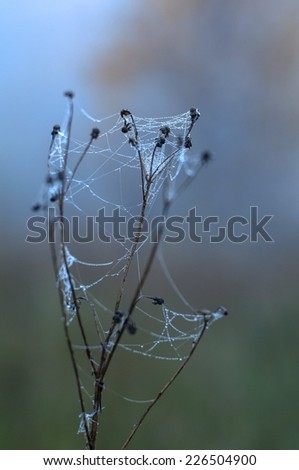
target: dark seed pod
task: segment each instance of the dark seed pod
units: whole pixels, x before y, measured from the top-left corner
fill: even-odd
[[[130,116],[131,114],[131,112],[130,111],[126,109],[122,109],[120,113],[120,116],[123,118],[127,116]]]
[[[166,140],[163,136],[159,136],[161,137],[157,138],[156,146],[160,148],[165,144]]]
[[[130,319],[127,325],[127,329],[129,333],[129,334],[134,335],[136,334],[137,330],[136,324],[131,320]]]
[[[59,132],[61,128],[60,129],[60,125],[54,125],[51,133],[52,137],[55,137]]]
[[[57,180],[59,181],[63,181],[64,179],[64,171],[59,171],[57,174]]]
[[[193,122],[197,120],[199,118],[200,114],[198,110],[194,107],[191,107],[190,109],[190,113],[191,119]]]
[[[212,156],[210,152],[208,151],[206,151],[202,153],[201,158],[202,165],[209,163],[212,159]]]
[[[152,303],[155,305],[163,305],[164,303],[164,299],[159,297],[153,297],[152,299]]]
[[[72,99],[74,98],[74,92],[70,91],[66,91],[64,94],[65,97]]]
[[[52,185],[53,183],[53,177],[50,173],[46,178],[46,182],[48,185]]]
[[[169,136],[170,132],[170,128],[167,126],[162,127],[160,128],[160,132],[167,138]]]
[[[113,316],[113,318],[114,322],[118,324],[121,323],[123,317],[123,313],[119,311],[116,311]]]
[[[100,130],[97,128],[93,128],[90,135],[92,139],[96,139],[98,138],[100,134]]]
[[[39,203],[35,203],[31,208],[32,211],[36,212],[40,210],[41,208],[41,204]]]
[[[184,143],[184,147],[189,149],[190,148],[192,147],[192,142],[190,137],[188,136],[187,136]]]
[[[122,132],[125,133],[129,132],[130,131],[132,126],[130,125],[132,124],[126,123],[121,129]]]

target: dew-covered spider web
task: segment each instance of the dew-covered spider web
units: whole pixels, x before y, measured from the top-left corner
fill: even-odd
[[[62,126],[54,125],[48,159],[48,175],[34,210],[44,209],[49,221],[49,237],[52,244],[56,247],[52,253],[57,273],[57,284],[60,291],[67,326],[72,332],[73,349],[79,354],[88,348],[95,369],[101,365],[103,350],[109,355],[118,339],[119,330],[126,320],[126,330],[116,346],[121,350],[143,357],[171,361],[183,361],[188,355],[192,346],[200,336],[204,326],[208,326],[227,312],[221,307],[213,311],[196,311],[181,294],[163,263],[161,267],[173,289],[173,299],[164,299],[160,277],[156,273],[149,285],[145,281],[136,298],[128,321],[127,314],[133,295],[141,280],[153,246],[158,240],[158,225],[151,222],[159,212],[166,216],[166,208],[173,204],[180,192],[197,174],[205,162],[192,148],[191,132],[200,115],[197,109],[193,108],[180,115],[157,118],[143,118],[136,116],[127,109],[103,118],[95,118],[75,105],[71,95],[69,100]],[[176,302],[176,296],[183,300],[185,308],[178,311],[172,307]],[[86,338],[82,338],[77,321],[79,311]],[[82,365],[81,376],[87,375]],[[92,397],[91,393],[82,385],[87,394]]]

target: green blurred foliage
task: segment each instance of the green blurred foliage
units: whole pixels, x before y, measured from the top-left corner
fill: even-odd
[[[298,324],[295,289],[283,298],[274,291],[265,308],[263,297],[245,301],[238,293],[228,295],[225,303],[230,306],[231,315],[214,324],[205,336],[190,364],[148,417],[133,442],[130,448],[185,449],[197,448],[240,449],[289,449],[297,447],[297,428],[299,378],[297,370]],[[70,362],[63,335],[57,298],[49,269],[27,275],[25,268],[18,273],[20,283],[16,283],[15,273],[6,276],[6,287],[10,294],[10,302],[3,306],[4,316],[2,335],[1,375],[2,379],[1,394],[2,415],[0,437],[1,447],[8,449],[49,449],[84,448],[83,435],[77,435],[79,407]],[[138,399],[153,398],[173,369],[170,364],[120,353],[109,375],[99,435],[101,448],[110,449],[119,448],[145,406],[128,402],[113,392]]]

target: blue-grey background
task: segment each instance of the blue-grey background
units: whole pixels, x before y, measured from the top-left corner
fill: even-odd
[[[295,0],[280,2],[254,0],[250,2],[206,0],[48,0],[27,2],[12,0],[2,4],[0,21],[1,93],[1,318],[1,397],[0,448],[5,449],[54,449],[83,448],[83,437],[76,435],[79,409],[69,359],[64,341],[54,280],[47,245],[26,245],[26,221],[45,174],[50,129],[62,117],[65,104],[62,95],[65,89],[73,89],[81,104],[94,116],[106,116],[127,107],[136,115],[153,116],[179,114],[196,105],[202,113],[194,138],[194,149],[212,151],[213,161],[178,201],[175,210],[182,214],[193,205],[204,215],[218,215],[224,223],[233,214],[248,217],[250,206],[258,206],[261,215],[270,214],[274,216],[267,228],[275,243],[233,244],[226,242],[218,245],[185,243],[165,250],[169,267],[184,294],[194,305],[215,307],[224,303],[232,315],[213,326],[186,370],[148,418],[131,448],[205,449],[280,449],[299,448],[298,308],[299,148],[299,3]],[[102,448],[118,448],[141,409],[108,396],[100,433]],[[168,374],[167,364],[134,362],[127,357],[121,359],[113,374],[120,376],[125,388],[148,397],[162,377]],[[141,378],[142,368],[148,371],[148,382]]]

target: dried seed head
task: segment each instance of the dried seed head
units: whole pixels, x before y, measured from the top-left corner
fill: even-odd
[[[200,117],[200,113],[197,108],[193,107],[191,107],[190,110],[190,114],[192,122],[194,122]]]
[[[152,303],[155,305],[163,305],[164,303],[164,299],[159,297],[152,297]]]
[[[161,136],[157,138],[156,141],[156,146],[160,148],[164,145],[166,141],[165,137]]]
[[[96,139],[98,138],[100,134],[100,130],[97,128],[93,128],[90,135],[92,139]]]
[[[169,136],[170,132],[170,128],[168,126],[164,126],[160,128],[160,132],[167,138]]]
[[[124,314],[122,312],[118,311],[116,311],[113,316],[113,321],[118,324],[121,323],[122,319]]]
[[[130,116],[131,114],[131,112],[130,111],[126,109],[122,109],[120,113],[120,116],[123,118],[127,116]]]
[[[52,185],[53,183],[53,177],[50,173],[49,176],[48,174],[46,178],[46,182],[48,185]]]
[[[74,92],[70,91],[66,91],[64,94],[64,96],[70,99],[73,99],[74,97]]]
[[[225,307],[221,306],[219,308],[218,306],[217,312],[222,315],[226,316],[228,315],[228,311]]]
[[[59,197],[59,193],[57,192],[50,197],[50,202],[55,202],[57,201]]]
[[[130,123],[126,123],[121,129],[122,132],[125,133],[126,133],[131,130],[132,127]]]
[[[134,320],[129,319],[127,326],[127,331],[128,329],[129,334],[133,335],[136,334],[137,330],[136,324],[132,321]]]
[[[212,156],[210,152],[208,151],[204,151],[201,156],[201,159],[202,165],[206,165],[207,164],[212,160]]]
[[[60,125],[56,124],[57,125],[54,125],[51,133],[52,137],[55,137],[59,132],[61,128]]]
[[[31,210],[35,212],[40,210],[41,208],[41,204],[39,203],[35,203],[31,208]]]
[[[59,171],[57,174],[57,180],[59,181],[63,181],[64,179],[64,171]]]
[[[192,147],[192,142],[190,137],[188,136],[185,138],[184,147],[189,149],[190,148]]]

